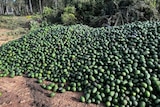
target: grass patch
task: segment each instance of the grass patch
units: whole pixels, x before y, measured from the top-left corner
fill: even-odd
[[[16,36],[16,37],[20,35],[26,34],[29,30],[30,28],[29,29],[30,25],[30,22],[34,20],[32,17],[22,16],[0,16],[0,29],[5,29],[6,31],[7,32],[3,31],[5,32],[1,31],[0,34],[0,36]]]
[[[10,29],[13,30],[19,28],[17,27],[27,28],[28,27],[27,24],[28,23],[33,19],[26,18],[28,17],[16,16],[0,16],[0,28]]]

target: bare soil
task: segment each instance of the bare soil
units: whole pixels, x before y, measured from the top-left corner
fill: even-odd
[[[16,39],[20,37],[21,36],[9,36],[8,33],[9,33],[13,30],[5,29],[0,29],[0,47],[3,43],[4,44],[8,42]]]
[[[48,97],[48,95],[52,92],[44,90],[36,81],[35,79],[28,78],[20,76],[12,78],[7,77],[1,78],[0,79],[0,92],[2,92],[2,96],[0,96],[0,107],[104,107],[103,105],[89,104],[87,104],[79,102],[79,99],[82,94],[83,93],[75,92],[70,92],[60,93],[56,93],[55,97],[53,98]],[[6,36],[5,33],[10,31],[6,30],[8,29],[0,29],[0,34],[4,33],[3,34],[3,36],[0,36],[0,45],[1,45],[15,39],[11,36]]]

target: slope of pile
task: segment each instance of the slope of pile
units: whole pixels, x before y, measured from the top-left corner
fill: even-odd
[[[145,107],[145,105],[154,107],[160,103],[160,80],[160,22],[151,22],[137,22],[116,27],[104,28],[106,27],[98,28],[93,28],[83,25],[64,26],[58,25],[49,26],[30,33],[17,40],[4,45],[0,47],[0,77],[8,76],[13,77],[19,75],[26,74],[28,77],[37,78],[40,83],[46,80],[53,82],[50,84],[42,84],[42,87],[55,92],[65,92],[65,90],[78,91],[84,92],[84,96],[79,99],[83,102],[92,103],[104,103],[108,106],[118,107],[119,105],[131,107],[138,106]],[[54,96],[53,92],[50,96]]]

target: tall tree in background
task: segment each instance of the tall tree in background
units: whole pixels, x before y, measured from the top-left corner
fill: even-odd
[[[56,12],[58,8],[58,1],[57,0],[53,0],[55,6]]]
[[[8,4],[8,0],[6,0],[5,3],[5,14],[8,14],[9,12]]]
[[[0,14],[4,14],[4,0],[1,0],[0,3]]]
[[[41,15],[42,13],[43,10],[42,9],[42,0],[39,0],[39,8]]]
[[[29,0],[29,6],[31,14],[33,14],[32,2],[33,1]]]
[[[26,5],[24,4],[26,4],[24,0],[16,0],[14,3],[14,11],[16,15],[21,15],[22,13],[22,11],[29,13],[28,12],[26,8]]]

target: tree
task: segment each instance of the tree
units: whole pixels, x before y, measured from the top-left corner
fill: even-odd
[[[77,20],[76,16],[75,18],[76,8],[72,6],[67,6],[64,10],[64,12],[61,16],[61,17],[63,24],[67,25],[71,24],[75,24],[76,22],[76,18]]]
[[[40,12],[42,15],[42,0],[39,0],[39,6]]]
[[[0,3],[0,14],[4,14],[4,0],[1,0]]]
[[[16,15],[22,15],[22,13],[25,14],[22,12],[28,13],[28,11],[26,7],[26,4],[24,0],[16,0],[14,3],[14,11]]]
[[[8,5],[8,0],[6,0],[5,5],[6,5],[5,8],[6,6],[5,13],[6,14],[10,13],[9,12]]]
[[[29,0],[29,6],[31,15],[33,13],[32,2],[33,1]]]

